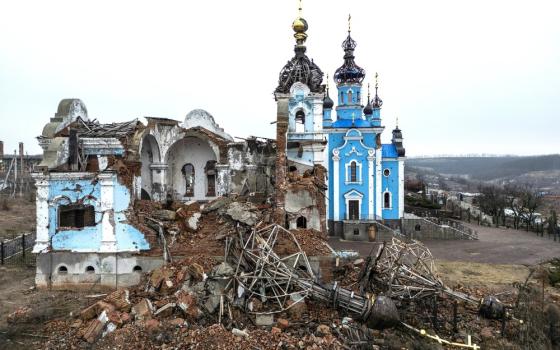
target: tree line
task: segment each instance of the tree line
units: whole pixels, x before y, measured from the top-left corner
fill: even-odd
[[[525,185],[509,184],[502,187],[491,185],[479,185],[479,195],[476,199],[478,205],[481,210],[488,215],[492,216],[494,224],[498,227],[501,221],[503,226],[506,226],[506,219],[510,216],[514,228],[519,229],[524,225],[527,232],[535,223],[537,210],[543,203],[543,196],[537,189],[530,185]],[[553,210],[550,216],[547,220],[549,233],[554,234],[558,224],[557,215]]]

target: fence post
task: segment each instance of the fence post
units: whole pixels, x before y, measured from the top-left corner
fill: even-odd
[[[23,260],[25,263],[25,234],[22,234],[22,254]]]
[[[1,243],[0,241],[0,252],[1,250],[0,255],[1,265],[4,265],[4,242],[3,239]]]

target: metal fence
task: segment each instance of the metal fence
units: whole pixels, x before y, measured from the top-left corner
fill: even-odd
[[[3,265],[7,264],[14,265],[33,265],[35,262],[35,256],[30,252],[35,243],[36,237],[36,233],[25,233],[20,236],[13,239],[0,242],[0,264]]]

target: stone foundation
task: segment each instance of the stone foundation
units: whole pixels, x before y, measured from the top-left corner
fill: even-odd
[[[141,272],[148,272],[163,265],[165,261],[160,257],[148,257],[135,255],[128,253],[87,253],[65,252],[49,252],[37,255],[37,265],[35,283],[38,288],[72,289],[113,288],[124,287],[139,284],[141,277]]]

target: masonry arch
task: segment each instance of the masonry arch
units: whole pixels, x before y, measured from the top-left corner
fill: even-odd
[[[146,199],[151,199],[152,193],[153,179],[152,174],[151,165],[155,163],[160,163],[160,150],[159,145],[156,139],[153,135],[149,134],[144,137],[142,141],[140,150],[141,168],[141,189],[142,197]]]
[[[208,165],[211,164],[215,165],[219,156],[214,149],[208,140],[193,136],[188,136],[175,142],[169,149],[166,156],[166,162],[169,167],[167,174],[167,182],[168,186],[172,191],[174,198],[181,200],[205,200],[211,197],[212,191],[208,191],[208,177],[214,168]]]

